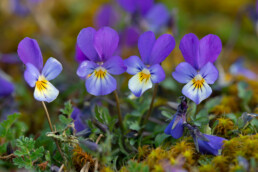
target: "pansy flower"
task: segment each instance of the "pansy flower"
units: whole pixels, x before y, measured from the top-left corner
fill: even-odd
[[[35,87],[34,94],[34,98],[39,101],[42,101],[51,102],[56,99],[59,93],[59,92],[49,81],[55,78],[60,74],[62,70],[62,66],[60,62],[55,59],[56,58],[51,57],[48,59],[44,67],[43,66],[43,58],[38,44],[36,40],[26,37],[19,43],[18,48],[18,54],[22,62],[26,65],[26,69],[24,73],[24,77],[26,81],[29,85],[31,87]]]
[[[142,34],[139,39],[138,44],[138,48],[141,56],[141,60],[138,56],[132,56],[125,60],[125,63],[127,67],[127,73],[134,75],[129,81],[128,87],[136,97],[140,97],[146,90],[152,88],[153,83],[159,83],[165,79],[165,73],[163,69],[160,64],[171,52],[175,46],[175,40],[171,35],[167,34],[162,35],[156,40],[154,33],[151,30]]]
[[[74,121],[74,125],[76,132],[80,132],[86,129],[86,126],[83,122],[81,118],[82,114],[80,110],[79,109],[75,107],[73,110],[72,115],[71,113],[71,117]]]
[[[77,44],[80,49],[83,53],[89,60],[86,60],[81,63],[77,71],[77,75],[82,78],[85,78],[86,82],[85,83],[87,91],[91,94],[97,96],[106,95],[114,91],[117,87],[117,83],[115,79],[110,75],[120,75],[126,71],[126,67],[123,61],[120,56],[113,55],[116,50],[118,45],[119,39],[118,33],[110,27],[105,27],[101,28],[97,31],[93,28],[89,27],[81,30],[78,36],[77,40]]]
[[[164,132],[165,134],[170,135],[174,138],[176,139],[180,138],[183,134],[184,128],[183,124],[186,123],[186,112],[188,107],[187,105],[187,101],[186,97],[183,96],[181,99],[181,103],[178,106],[177,111],[174,115],[173,119],[172,120],[166,128]]]
[[[222,44],[220,39],[218,36],[210,34],[199,40],[197,36],[191,33],[184,36],[181,41],[179,47],[181,51],[186,62],[183,62],[178,65],[172,75],[179,83],[183,83],[187,84],[183,87],[182,92],[184,95],[192,100],[197,104],[198,104],[205,99],[211,95],[212,91],[211,87],[207,84],[213,84],[217,80],[218,76],[218,71],[213,64],[216,60],[220,53],[222,48]]]

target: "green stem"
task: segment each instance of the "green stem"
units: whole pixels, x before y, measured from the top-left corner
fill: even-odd
[[[157,94],[158,88],[158,84],[156,83],[154,87],[154,90],[152,98],[149,109],[146,115],[145,116],[143,115],[140,121],[140,126],[143,126],[146,124],[152,112],[155,99]],[[142,127],[140,131],[139,132],[139,136],[142,134],[144,127]]]
[[[114,93],[116,101],[117,112],[118,116],[118,120],[119,124],[122,134],[124,133],[124,126],[123,125],[121,112],[120,107],[120,103],[117,91],[115,89]]]

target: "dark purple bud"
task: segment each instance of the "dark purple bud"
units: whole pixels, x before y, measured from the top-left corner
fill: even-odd
[[[98,145],[99,144],[97,144],[94,142],[93,142],[86,140],[80,140],[79,143],[83,146],[84,146],[88,149],[92,150],[93,151],[100,151],[100,149]]]

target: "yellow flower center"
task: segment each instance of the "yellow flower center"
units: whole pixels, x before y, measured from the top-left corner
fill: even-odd
[[[39,76],[38,81],[36,81],[36,90],[37,88],[40,92],[46,90],[47,90],[48,84],[47,85],[48,82],[44,76]]]
[[[98,78],[99,80],[99,78],[102,79],[106,77],[107,71],[106,69],[102,67],[97,67],[99,68],[95,69],[94,74],[94,76]]]
[[[198,88],[196,89],[201,89],[203,86],[205,81],[203,77],[199,74],[198,74],[193,78],[192,83],[193,81],[193,86],[196,88],[194,89]]]
[[[147,69],[143,69],[139,74],[139,78],[140,82],[146,82],[150,79],[151,75],[149,70]]]

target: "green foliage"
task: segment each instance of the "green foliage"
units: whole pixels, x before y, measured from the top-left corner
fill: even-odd
[[[5,137],[10,134],[12,133],[8,132],[11,130],[9,130],[11,127],[20,116],[20,114],[18,113],[14,113],[14,114],[7,116],[7,120],[3,121],[0,125],[0,137]]]
[[[64,103],[64,107],[65,108],[61,109],[60,110],[63,115],[68,115],[66,116],[70,117],[73,111],[73,108],[70,100]]]
[[[253,95],[253,94],[252,90],[249,90],[248,88],[248,84],[245,82],[239,82],[237,86],[238,90],[238,96],[242,101],[242,105],[245,111],[249,111],[250,113],[250,106],[249,108],[248,104],[250,101]]]
[[[134,171],[141,172],[149,172],[149,167],[146,165],[142,163],[138,163],[135,161],[130,160],[128,163],[128,164],[127,168],[128,172],[136,172]]]
[[[32,139],[34,138],[29,138],[23,136],[16,140],[16,143],[17,149],[14,153],[15,156],[16,154],[16,158],[13,159],[14,164],[18,166],[18,168],[35,169],[35,163],[36,163],[42,158],[43,158],[44,153],[44,149],[43,146],[39,147],[40,148],[35,148],[35,140]]]

